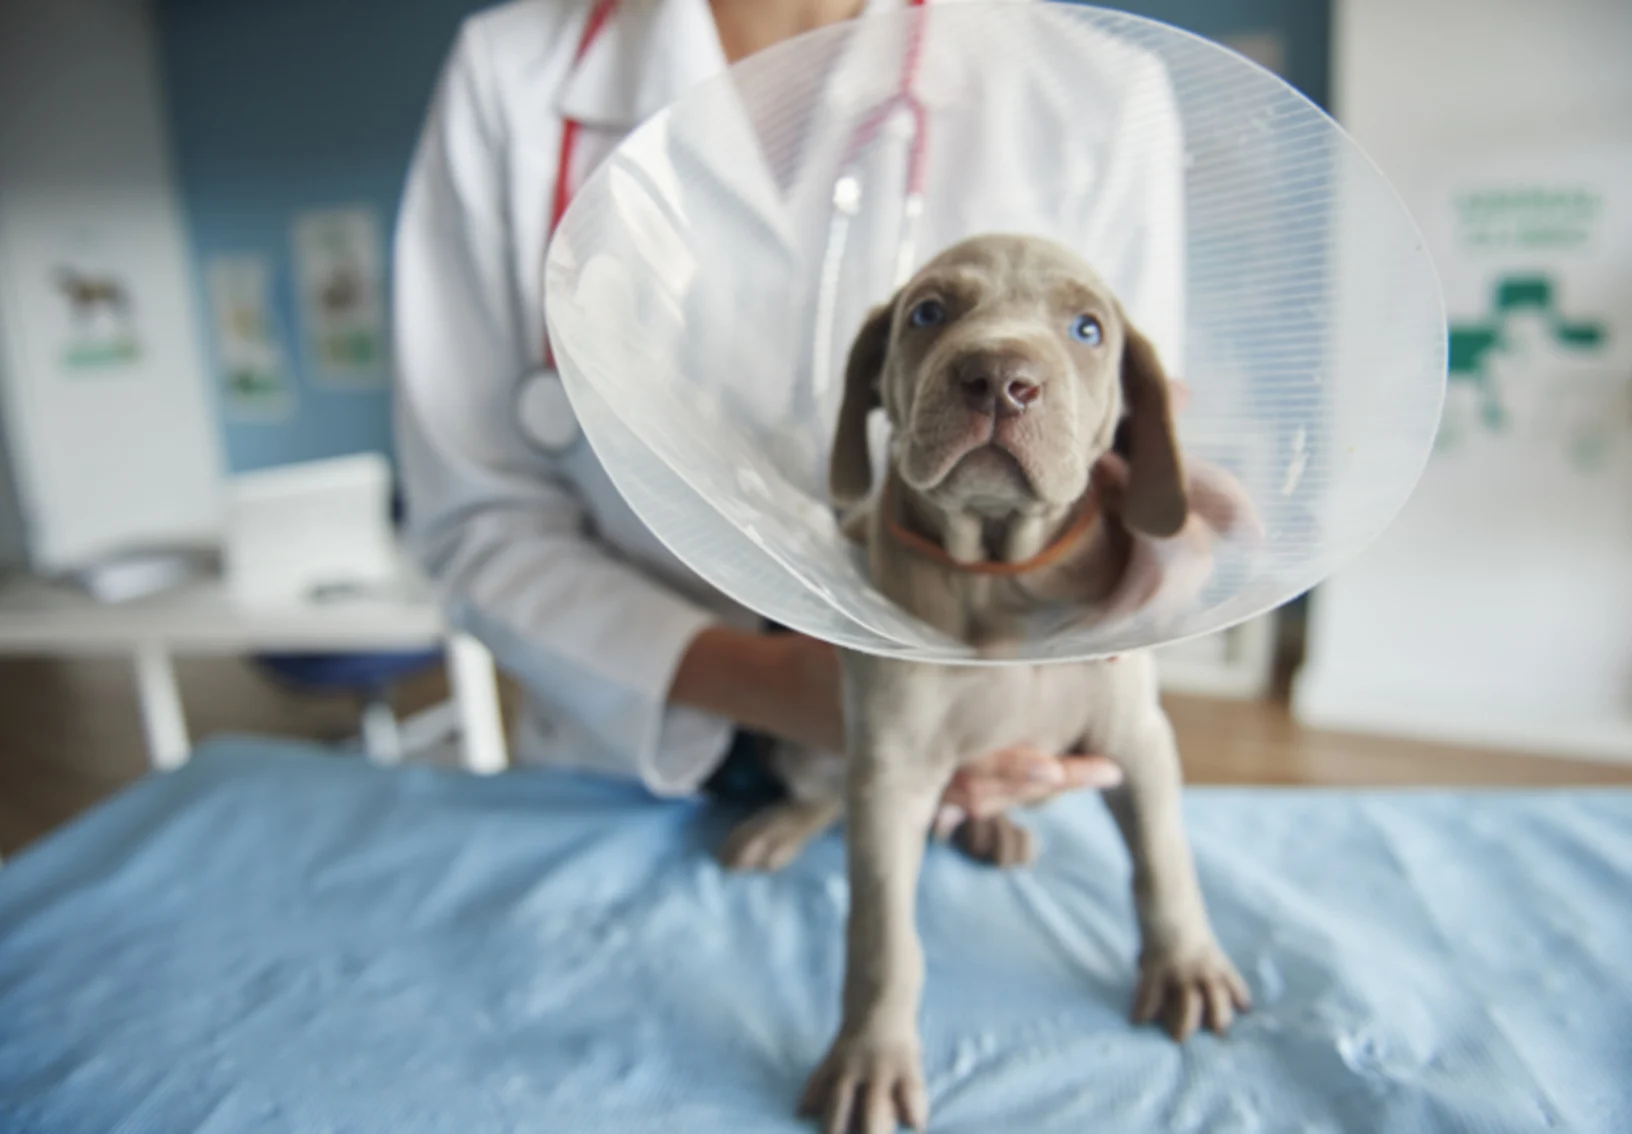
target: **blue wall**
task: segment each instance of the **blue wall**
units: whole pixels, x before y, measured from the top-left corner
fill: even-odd
[[[334,389],[316,381],[300,340],[291,249],[291,221],[305,209],[354,204],[372,205],[381,218],[387,256],[402,182],[435,79],[462,17],[484,4],[463,0],[158,0],[160,42],[181,190],[200,280],[204,263],[217,254],[264,255],[274,269],[274,313],[295,388],[294,412],[282,420],[222,419],[228,460],[235,471],[364,450],[392,453],[389,382],[364,390]],[[1128,0],[1110,5],[1213,36],[1274,29],[1284,36],[1290,80],[1323,105],[1327,97],[1329,10],[1327,0]],[[213,341],[205,346],[215,370]],[[201,285],[200,310],[208,310]]]
[[[1118,9],[1165,22],[1213,39],[1249,32],[1272,31],[1279,33],[1285,45],[1285,79],[1321,107],[1328,107],[1331,46],[1331,0],[1111,0],[1101,0],[1101,6]]]
[[[295,387],[294,413],[282,420],[222,419],[230,467],[239,470],[364,450],[391,452],[389,381],[367,389],[338,389],[318,383],[303,354],[293,272],[291,221],[305,209],[354,204],[373,205],[380,217],[387,256],[403,179],[437,73],[463,16],[482,5],[471,0],[159,0],[159,37],[180,186],[200,281],[200,310],[208,311],[202,287],[202,265],[219,253],[264,255],[272,265],[276,322]],[[214,343],[205,344],[214,370]]]

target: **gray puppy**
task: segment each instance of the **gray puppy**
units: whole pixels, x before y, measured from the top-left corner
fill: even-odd
[[[1125,582],[1135,533],[1160,538],[1179,533],[1190,512],[1164,376],[1153,348],[1127,320],[1111,291],[1081,259],[1046,240],[989,235],[963,242],[940,254],[865,322],[852,347],[831,463],[831,490],[865,543],[870,580],[882,593],[927,622],[996,656],[1041,611],[1102,606]],[[1140,1022],[1160,1017],[1181,1041],[1203,1023],[1221,1033],[1250,1002],[1246,986],[1219,946],[1206,915],[1182,821],[1180,763],[1149,655],[1058,665],[946,666],[842,653],[847,759],[778,761],[793,798],[746,821],[721,852],[731,866],[774,868],[791,859],[809,838],[845,814],[851,896],[841,1028],[802,1101],[835,1134],[857,1126],[869,1134],[928,1123],[917,1019],[924,974],[914,898],[927,833],[947,784],[958,767],[991,751],[1026,742],[1046,750],[1103,752],[1123,766],[1125,783],[1106,797],[1131,854],[1142,946],[1133,1015]],[[1031,837],[1006,817],[964,823],[957,840],[970,853],[1003,865],[1030,859]],[[885,483],[873,494],[865,422],[882,406],[894,436]]]

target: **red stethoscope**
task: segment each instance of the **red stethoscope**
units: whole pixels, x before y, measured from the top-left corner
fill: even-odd
[[[853,171],[861,156],[887,122],[903,111],[911,118],[913,137],[908,163],[903,236],[897,257],[896,282],[901,282],[910,268],[918,223],[923,211],[923,199],[926,111],[913,90],[920,66],[924,19],[920,16],[909,33],[898,92],[870,113],[853,135],[840,165],[845,171],[835,184],[833,225],[823,261],[818,301],[818,346],[825,347],[830,341],[832,310],[837,287],[837,273],[849,220],[860,210],[860,182]],[[555,185],[545,250],[572,201],[573,167],[583,123],[569,117],[563,121]],[[576,69],[616,13],[621,0],[597,0],[590,12],[572,59]],[[554,358],[546,335],[543,358],[546,368],[554,369]],[[827,374],[825,351],[815,360],[818,376]],[[923,9],[927,0],[908,0],[909,7]]]

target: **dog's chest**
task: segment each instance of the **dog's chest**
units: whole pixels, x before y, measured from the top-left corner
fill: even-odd
[[[946,708],[940,741],[958,753],[959,762],[970,761],[1005,746],[1031,743],[1048,751],[1063,752],[1083,743],[1092,746],[1118,713],[1137,710],[1139,675],[1132,670],[1143,668],[1143,659],[1129,658],[1116,661],[1032,666],[958,667],[946,670],[941,691]]]

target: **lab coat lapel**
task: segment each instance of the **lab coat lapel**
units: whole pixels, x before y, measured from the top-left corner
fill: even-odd
[[[561,114],[591,128],[621,133],[633,129],[703,82],[718,79],[728,67],[707,0],[623,0],[566,81],[557,104]],[[792,223],[789,202],[764,159],[753,119],[732,88],[720,83],[708,117],[706,147],[695,123],[688,125],[689,148],[704,160],[687,163],[687,174],[709,178],[722,193],[761,223],[788,261],[799,261],[799,236]],[[861,42],[847,41],[831,69],[819,102],[829,111],[843,104],[845,91],[876,84],[875,67],[898,71],[902,63],[898,49],[873,36]],[[920,94],[930,106],[952,97],[960,84],[953,74],[924,75]],[[866,15],[900,10],[908,0],[867,0]],[[731,162],[707,159],[717,153],[753,154],[755,161]],[[928,61],[934,71],[947,65]]]
[[[621,0],[612,16],[563,85],[557,104],[560,115],[596,128],[628,131],[699,83],[717,77],[727,66],[708,0]],[[864,15],[900,10],[908,0],[867,0]],[[844,66],[858,66],[869,57],[846,46]]]
[[[813,188],[801,172],[786,186],[780,185],[764,158],[758,128],[734,86],[720,84],[708,116],[708,147],[696,146],[706,160],[710,152],[753,154],[755,160],[742,162],[700,161],[688,171],[705,176],[766,228],[791,268],[802,264],[812,250],[801,246],[801,237],[810,237],[795,227],[795,194]],[[826,77],[812,96],[815,104],[809,126],[814,138],[824,133],[821,119],[843,105],[859,84],[863,88],[876,84],[876,75],[869,81],[870,69],[883,65],[900,68],[902,58],[871,36],[859,42],[847,36],[836,59],[825,70]],[[907,0],[868,0],[863,15],[900,10]],[[832,192],[830,183],[815,187],[824,195]],[[712,24],[712,17],[703,3],[702,16]],[[806,153],[805,161],[820,160],[818,154]]]
[[[634,129],[701,84],[721,77],[728,67],[707,0],[624,0],[568,77],[557,103],[562,118],[578,121],[586,127],[618,135]],[[751,121],[734,93],[717,84],[707,122],[687,121],[686,149],[703,160],[686,163],[686,175],[708,177],[731,200],[763,224],[785,255],[792,251],[785,206],[758,148]],[[709,159],[720,152],[756,154],[754,161],[729,163]],[[707,128],[707,137],[700,136],[699,125]]]
[[[622,133],[633,129],[694,86],[720,74],[727,66],[707,0],[621,0],[612,16],[565,81],[557,104],[561,116],[593,128]]]

